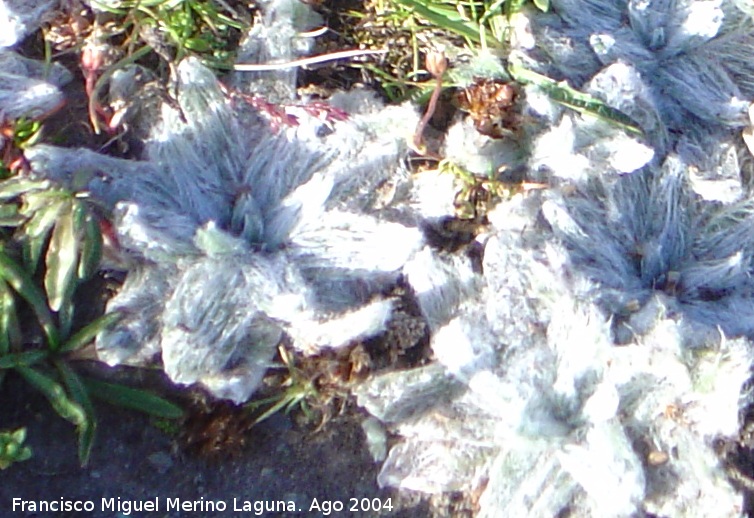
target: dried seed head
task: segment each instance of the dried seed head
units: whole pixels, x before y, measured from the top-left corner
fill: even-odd
[[[425,65],[428,72],[435,78],[441,77],[447,69],[448,62],[443,52],[431,51],[426,56]]]

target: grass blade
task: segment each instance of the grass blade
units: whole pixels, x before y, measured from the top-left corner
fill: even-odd
[[[183,411],[180,407],[160,397],[146,391],[116,384],[89,379],[83,379],[84,384],[91,395],[108,403],[142,412],[153,416],[171,419],[176,419],[182,417]]]
[[[47,338],[49,347],[53,350],[57,349],[60,343],[58,331],[54,324],[52,316],[46,303],[45,296],[28,275],[20,266],[0,249],[0,278],[4,279],[32,308]]]
[[[53,408],[60,416],[69,421],[78,427],[86,422],[87,416],[81,406],[68,397],[63,387],[56,381],[50,377],[36,370],[29,367],[16,367],[16,371],[20,373],[30,384],[41,392],[48,400]]]

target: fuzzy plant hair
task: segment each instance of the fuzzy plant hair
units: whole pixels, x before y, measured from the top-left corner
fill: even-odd
[[[752,17],[738,8],[735,2],[728,0],[698,1],[694,0],[626,1],[602,2],[598,0],[552,0],[551,14],[531,16],[531,29],[537,46],[522,50],[528,65],[538,68],[548,76],[567,80],[579,88],[605,67],[619,63],[635,68],[647,84],[652,105],[660,114],[662,126],[651,135],[653,144],[661,154],[675,149],[685,157],[700,161],[709,154],[709,147],[727,128],[739,128],[747,123],[746,112],[750,100],[754,95],[754,65],[749,57],[754,46]]]
[[[216,397],[244,403],[257,388],[284,334],[298,351],[314,353],[325,347],[338,347],[383,331],[390,317],[394,301],[381,295],[397,280],[402,266],[424,240],[414,223],[396,214],[389,222],[378,213],[375,193],[379,185],[400,183],[407,178],[398,158],[405,150],[404,139],[417,120],[411,106],[386,108],[364,93],[333,97],[333,106],[294,104],[284,93],[295,85],[295,73],[235,74],[230,79],[232,94],[196,59],[188,59],[177,65],[173,79],[177,103],[155,103],[144,90],[138,97],[133,125],[150,131],[141,160],[120,160],[89,151],[38,146],[27,153],[35,173],[63,181],[88,179],[88,190],[113,211],[115,234],[127,274],[124,285],[108,303],[108,310],[124,314],[119,324],[97,337],[96,347],[99,358],[108,363],[142,365],[159,359],[171,380],[183,384],[201,383]],[[277,59],[291,60],[308,51],[312,40],[297,36],[315,23],[311,10],[292,0],[265,1],[265,15],[244,41],[239,55],[246,61]],[[119,92],[132,83],[127,73],[120,80],[114,76],[110,90]],[[275,102],[258,97],[260,91]]]
[[[731,482],[714,444],[737,439],[742,412],[752,400],[747,388],[752,362],[751,203],[742,184],[733,129],[742,127],[751,96],[752,66],[742,58],[751,46],[751,20],[730,1],[600,2],[589,0],[553,0],[551,14],[528,16],[532,45],[526,46],[523,32],[511,58],[526,67],[575,85],[629,115],[643,129],[643,136],[629,136],[605,123],[560,109],[531,84],[526,91],[528,113],[535,125],[527,172],[552,185],[546,192],[504,200],[490,215],[490,231],[477,239],[483,249],[481,265],[425,248],[404,269],[431,330],[435,362],[418,369],[376,376],[356,389],[359,403],[402,439],[388,452],[378,480],[381,485],[432,493],[481,490],[477,516],[688,516],[741,516],[743,495]],[[733,180],[738,186],[731,195],[719,196],[720,184]]]

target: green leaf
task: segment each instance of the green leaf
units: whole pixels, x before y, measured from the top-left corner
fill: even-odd
[[[19,344],[21,340],[21,336],[15,304],[15,298],[9,285],[0,277],[0,354],[4,354],[8,353],[13,345]]]
[[[182,417],[183,411],[180,407],[160,397],[148,392],[116,384],[89,379],[83,379],[84,384],[92,396],[114,405],[135,410],[158,417],[174,419]]]
[[[189,38],[184,41],[184,46],[188,49],[197,52],[206,52],[211,50],[211,46],[205,39],[198,37],[192,37],[194,38]]]
[[[0,249],[0,278],[3,278],[32,308],[47,337],[49,347],[53,350],[57,349],[60,343],[58,330],[55,326],[44,296],[42,292],[23,269],[14,261],[2,251]]]
[[[545,12],[545,13],[549,11],[550,1],[551,0],[533,0],[533,1],[535,5],[540,11]]]
[[[23,201],[21,213],[27,216],[32,216],[39,211],[64,202],[71,198],[71,193],[56,187],[48,186],[46,190],[39,190],[27,193],[22,197]]]
[[[24,242],[24,258],[28,269],[33,272],[36,271],[38,262],[49,232],[54,226],[65,206],[65,201],[59,200],[52,200],[49,204],[29,213],[31,217],[24,227],[23,231],[25,235]],[[24,210],[28,210],[27,206]]]
[[[84,346],[93,340],[101,332],[111,327],[123,317],[122,313],[116,311],[101,316],[80,330],[64,343],[60,348],[60,352],[67,352],[76,350]]]
[[[16,227],[23,223],[27,219],[19,213],[17,205],[13,204],[0,205],[0,227]]]
[[[69,298],[68,302],[63,304],[57,314],[58,320],[58,333],[62,340],[70,334],[76,309],[76,307]]]
[[[31,385],[39,390],[48,400],[53,408],[60,416],[69,421],[78,427],[85,423],[87,419],[85,412],[81,406],[68,397],[64,389],[60,384],[50,377],[34,369],[27,367],[16,367],[16,371],[20,373]]]
[[[78,427],[79,447],[79,459],[82,466],[85,466],[88,462],[96,433],[97,423],[94,408],[86,388],[81,379],[65,362],[60,361],[56,361],[55,364],[70,395],[83,410],[86,416],[86,421]]]
[[[98,269],[102,256],[102,251],[103,239],[99,224],[95,216],[87,211],[80,225],[77,225],[77,234],[82,235],[80,258],[79,259],[77,275],[79,280],[86,280],[92,277]]]
[[[32,350],[16,353],[10,353],[0,356],[0,369],[6,369],[29,366],[36,364],[45,359],[49,356],[49,352],[41,350]]]
[[[7,180],[0,182],[0,201],[8,201],[21,195],[36,191],[45,190],[49,189],[51,187],[51,183],[46,180],[32,180],[25,177],[14,177]]]
[[[0,432],[0,469],[5,469],[14,463],[28,460],[32,455],[30,447],[22,446],[26,438],[26,428],[21,428],[15,431],[4,431]]]
[[[609,106],[597,98],[574,89],[564,82],[559,82],[538,73],[528,70],[517,64],[511,64],[508,70],[514,79],[522,83],[531,83],[542,89],[553,101],[582,113],[596,117],[621,128],[626,132],[641,136],[643,132],[637,122],[619,110]]]
[[[75,275],[78,263],[78,242],[74,230],[74,216],[71,204],[62,212],[53,230],[46,256],[46,269],[44,281],[50,308],[54,311],[59,312],[64,303],[69,303],[75,287]]]

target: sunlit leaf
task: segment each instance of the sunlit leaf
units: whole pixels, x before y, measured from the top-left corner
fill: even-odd
[[[70,203],[61,214],[53,230],[46,256],[46,269],[44,281],[50,308],[54,311],[59,312],[64,303],[68,303],[74,291],[78,261],[78,240],[74,231],[74,215]]]
[[[60,416],[69,421],[78,427],[85,423],[87,419],[85,412],[80,405],[68,397],[62,385],[50,377],[36,370],[29,367],[17,367],[15,370],[21,374],[24,379],[41,392],[48,400],[53,408]]]
[[[32,180],[25,177],[14,177],[1,182],[0,183],[0,201],[7,201],[27,193],[49,189],[51,185],[49,181],[45,180]]]
[[[46,303],[45,297],[41,290],[21,267],[0,249],[0,278],[4,279],[32,308],[47,337],[49,347],[54,350],[58,348],[59,344],[59,333],[53,322],[52,316]]]
[[[164,418],[176,419],[182,417],[183,411],[180,407],[160,397],[146,391],[132,388],[121,385],[89,379],[83,379],[84,384],[92,396],[115,405],[135,410],[151,415]]]

